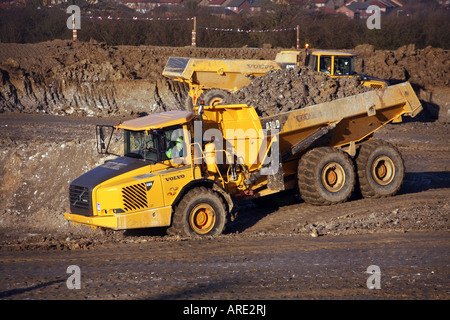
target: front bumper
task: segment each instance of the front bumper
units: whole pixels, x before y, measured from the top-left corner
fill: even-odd
[[[138,228],[159,227],[170,226],[171,223],[172,207],[170,206],[155,209],[139,211],[131,213],[100,216],[85,216],[77,214],[68,213],[64,213],[66,220],[73,222],[75,225],[80,224],[93,227],[94,228],[99,227],[117,230],[134,229]]]

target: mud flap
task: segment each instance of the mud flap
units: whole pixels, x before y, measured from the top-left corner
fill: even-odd
[[[281,191],[285,190],[284,177],[283,167],[281,162],[280,161],[277,171],[270,175],[268,175],[267,186],[269,190],[277,190]]]

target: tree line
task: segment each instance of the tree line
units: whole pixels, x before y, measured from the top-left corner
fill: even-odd
[[[173,9],[169,12],[154,12],[150,14],[138,14],[134,11],[116,9],[109,11],[102,8],[82,7],[82,16],[147,17],[157,17],[186,18],[195,16],[199,27],[227,29],[261,30],[291,28],[300,25],[300,39],[302,47],[307,42],[314,48],[335,49],[352,48],[360,44],[372,44],[377,49],[393,49],[413,43],[419,48],[430,46],[448,49],[450,45],[450,34],[445,30],[450,30],[450,13],[445,10],[422,10],[413,15],[394,12],[381,16],[381,29],[368,30],[365,19],[350,19],[343,15],[330,15],[306,10],[299,6],[276,5],[268,12],[257,14],[244,14],[221,17],[213,15],[208,9],[195,6],[189,6],[182,9]],[[94,19],[82,18],[78,38],[81,42],[93,40],[113,45],[190,46],[193,21],[149,21]],[[66,21],[69,16],[63,7],[48,8],[44,7],[27,6],[23,8],[0,9],[0,42],[32,43],[58,39],[72,39],[72,31],[66,28]],[[260,47],[267,46],[288,48],[296,46],[296,30],[277,32],[247,33],[219,31],[197,28],[197,47]]]

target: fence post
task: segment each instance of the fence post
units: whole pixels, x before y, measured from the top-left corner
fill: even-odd
[[[197,27],[196,22],[196,17],[192,18],[194,19],[194,26],[192,32],[192,46],[195,47],[196,47],[196,31]]]
[[[73,39],[74,41],[77,40],[77,30],[75,26],[75,14],[72,15],[72,19],[73,35]]]

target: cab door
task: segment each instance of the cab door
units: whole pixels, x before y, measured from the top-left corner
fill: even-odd
[[[167,128],[163,131],[161,144],[163,148],[162,156],[164,157],[163,164],[167,165],[167,169],[159,172],[161,179],[165,201],[166,205],[171,205],[182,188],[193,179],[193,168],[191,164],[190,135],[186,125]]]

